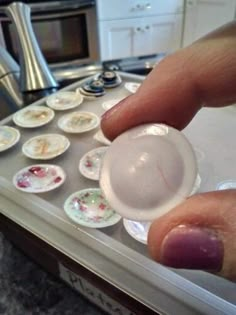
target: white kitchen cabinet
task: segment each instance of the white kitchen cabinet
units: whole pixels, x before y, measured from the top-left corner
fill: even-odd
[[[100,43],[100,52],[102,60],[106,60],[119,59],[129,57],[134,57],[154,54],[173,51],[179,48],[181,43],[182,25],[183,14],[171,14],[169,15],[164,15],[148,17],[127,19],[121,19],[110,21],[100,21],[99,25]]]
[[[204,35],[230,21],[235,18],[236,0],[186,0],[185,17],[184,29],[183,44],[185,46],[190,44]]]
[[[111,20],[141,17],[171,14],[175,14],[183,12],[184,6],[184,0],[97,0],[97,4],[98,20]]]

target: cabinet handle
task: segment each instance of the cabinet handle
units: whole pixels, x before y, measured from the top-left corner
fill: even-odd
[[[190,7],[194,5],[194,1],[192,0],[188,0],[187,3],[188,6]]]
[[[149,3],[145,3],[147,4],[138,4],[130,9],[133,11],[140,10],[147,10],[151,9],[151,4]]]
[[[150,26],[148,25],[144,28],[147,30],[151,29],[150,28]]]
[[[140,26],[139,28],[138,26],[136,29],[137,32],[140,32],[141,30]]]

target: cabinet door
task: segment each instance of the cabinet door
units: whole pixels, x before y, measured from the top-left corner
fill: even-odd
[[[182,25],[182,14],[178,14],[174,15],[167,15],[141,18],[110,21],[100,21],[99,24],[100,50],[101,61],[123,58],[142,56],[160,53],[163,53],[175,50],[180,47],[181,43]]]
[[[98,20],[106,20],[127,19],[131,18],[152,16],[161,15],[182,13],[184,8],[184,0],[124,0],[96,0],[97,8],[97,14]]]
[[[183,14],[177,14],[175,15],[166,15],[147,18],[145,22],[146,23],[145,27],[150,34],[149,47],[149,54],[162,53],[166,53],[174,51],[181,47],[182,30],[183,22]]]
[[[186,12],[184,30],[184,46],[189,44],[198,39],[209,32],[234,19],[235,14],[236,0],[186,0]]]
[[[133,56],[134,49],[134,45],[135,25],[136,25],[135,20],[126,19],[126,20],[103,21],[99,22],[99,29],[100,51],[100,55],[102,61],[106,60],[119,59]]]

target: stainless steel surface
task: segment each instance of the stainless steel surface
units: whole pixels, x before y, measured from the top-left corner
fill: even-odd
[[[92,138],[96,130],[78,135],[65,134],[72,141],[68,152],[50,161],[63,167],[67,174],[67,181],[58,190],[36,196],[31,194],[27,195],[16,190],[11,183],[13,175],[20,169],[36,162],[25,157],[21,151],[22,144],[33,136],[44,133],[63,133],[57,126],[57,121],[64,114],[56,111],[56,116],[52,122],[40,128],[32,130],[20,128],[21,134],[21,140],[15,147],[1,154],[1,175],[5,181],[0,180],[0,209],[4,214],[68,255],[105,279],[150,307],[165,314],[219,314],[234,314],[236,310],[235,284],[224,279],[200,271],[174,270],[161,266],[150,259],[146,246],[132,239],[126,232],[121,221],[113,227],[98,230],[85,228],[73,223],[64,213],[63,206],[65,199],[73,192],[84,188],[97,187],[98,183],[85,178],[78,172],[78,164],[81,157],[87,152],[100,144]],[[231,107],[219,109],[202,109],[184,132],[196,150],[199,164],[199,170],[202,181],[200,191],[214,190],[217,184],[223,180],[236,178],[235,160],[236,148],[231,144],[235,141],[234,133],[236,118],[236,109]],[[110,99],[128,96],[129,92],[123,87],[126,81],[141,82],[143,78],[128,74],[122,74],[123,83],[119,87],[107,90],[106,95],[92,101],[85,100],[78,109],[70,110],[88,110],[101,116],[104,112],[102,103]],[[73,91],[83,83],[78,82],[64,89]],[[14,125],[10,116],[2,124]],[[39,100],[37,104],[44,104],[46,100]]]
[[[18,65],[5,49],[0,46],[0,100],[1,98],[0,107],[0,120],[16,111],[21,108],[23,104],[22,97],[19,87],[19,76],[20,70]]]
[[[96,74],[100,72],[102,72],[103,68],[102,64],[98,63],[96,64],[86,65],[78,67],[74,66],[75,67],[70,66],[66,67],[52,69],[52,71],[54,75],[58,82],[62,81],[73,80],[77,79],[77,80],[85,78]]]
[[[80,9],[89,7],[94,6],[95,6],[95,0],[64,0],[60,1],[45,1],[39,2],[41,1],[36,2],[32,2],[28,1],[29,6],[30,5],[32,12],[42,12],[47,11],[47,12],[51,11],[55,11],[55,9],[58,11],[63,11],[69,8],[76,9],[80,8]],[[3,13],[6,7],[6,5],[1,5],[0,3],[0,13]],[[10,0],[9,3],[11,2]]]
[[[9,73],[19,73],[20,71],[20,70],[19,66],[11,56],[4,48],[0,46],[0,78],[4,76]]]
[[[20,69],[21,67],[20,77],[21,91],[24,92],[47,89],[50,88],[57,87],[58,85],[51,72],[43,56],[38,44],[32,27],[30,13],[30,8],[29,6],[19,2],[15,2],[6,7],[6,13],[12,21],[18,38],[18,45],[20,57]]]

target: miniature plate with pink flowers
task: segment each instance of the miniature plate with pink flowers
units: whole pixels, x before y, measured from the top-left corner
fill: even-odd
[[[98,147],[88,152],[80,159],[79,166],[79,170],[82,175],[87,178],[94,180],[99,180],[100,169],[103,157],[107,151],[107,147]]]
[[[65,212],[71,220],[78,224],[92,228],[104,228],[113,225],[117,223],[121,220],[121,216],[114,211],[109,205],[106,200],[102,192],[99,188],[89,188],[76,192],[69,196],[65,202],[64,207]]]
[[[13,178],[13,183],[16,188],[22,191],[29,193],[41,193],[50,191],[56,189],[64,183],[66,176],[64,170],[60,167],[55,165],[47,164],[38,164],[29,166],[28,166],[17,172]]]

